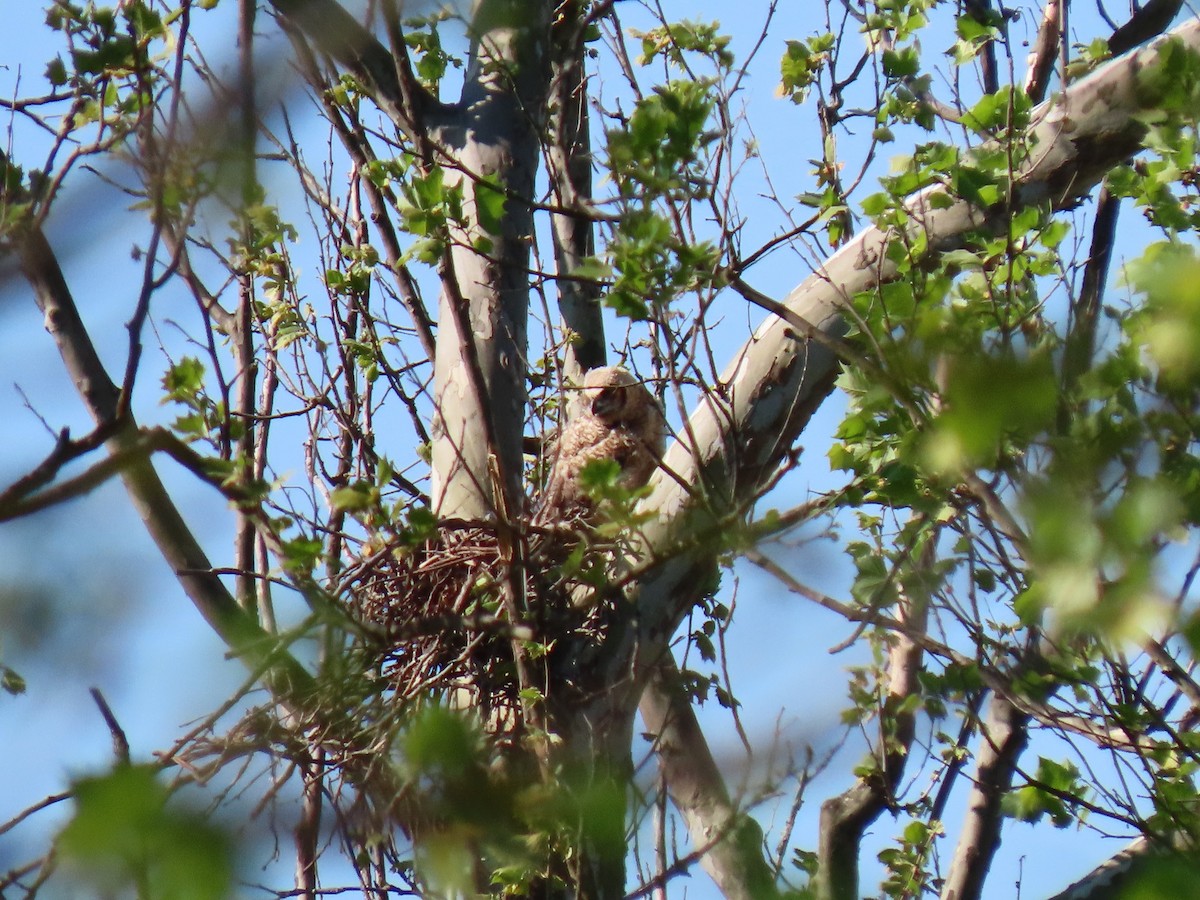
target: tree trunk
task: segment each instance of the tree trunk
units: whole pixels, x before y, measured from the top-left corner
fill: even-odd
[[[442,518],[513,520],[522,511],[522,440],[526,401],[525,376],[532,210],[527,200],[533,196],[548,89],[550,3],[480,0],[474,8],[471,61],[457,115],[432,134],[436,162],[447,166],[446,187],[463,186],[465,228],[451,228],[451,245],[443,266],[435,367],[435,413],[432,454],[432,507]],[[503,198],[503,213],[497,222],[490,214],[487,204]]]

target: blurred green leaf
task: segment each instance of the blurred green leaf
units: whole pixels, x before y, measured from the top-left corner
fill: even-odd
[[[950,361],[943,411],[937,418],[925,444],[925,458],[934,469],[941,472],[953,472],[965,467],[993,465],[1007,437],[1031,435],[1050,425],[1057,408],[1058,384],[1052,361],[1048,355],[1037,354],[1024,357],[1014,355],[992,356],[961,356]]]
[[[163,388],[167,393],[169,399],[185,402],[192,400],[198,392],[202,390],[204,382],[205,367],[201,361],[194,357],[184,357],[169,368],[162,381]]]
[[[1190,245],[1166,242],[1151,245],[1140,258],[1130,262],[1127,267],[1128,281],[1147,298],[1144,310],[1129,319],[1127,328],[1133,339],[1144,345],[1159,368],[1167,386],[1182,388],[1194,385],[1200,372],[1200,258]]]
[[[76,811],[61,833],[57,845],[61,860],[72,877],[103,895],[126,891],[143,897],[179,900],[216,900],[232,896],[234,865],[233,844],[226,834],[197,812],[189,811],[170,799],[168,791],[159,781],[151,766],[122,766],[109,774],[79,780],[72,786]]]
[[[477,762],[478,741],[463,717],[440,707],[433,707],[423,712],[413,720],[407,731],[404,743],[405,760],[415,771],[422,772],[437,771],[450,776],[460,775]]]
[[[329,498],[330,506],[334,511],[353,512],[366,510],[378,503],[379,497],[378,490],[373,484],[363,481],[332,490]]]
[[[1061,763],[1040,756],[1035,782],[1015,790],[1005,795],[1002,801],[1002,809],[1007,815],[1029,823],[1036,823],[1048,815],[1055,827],[1064,828],[1071,824],[1075,819],[1068,800],[1073,797],[1086,798],[1089,789],[1080,781],[1078,769],[1071,763]]]
[[[1180,900],[1195,892],[1197,873],[1200,869],[1200,860],[1195,853],[1189,854],[1166,853],[1162,855],[1148,855],[1134,861],[1120,894],[1121,900]]]
[[[317,565],[324,550],[324,544],[320,539],[314,538],[301,537],[285,541],[282,545],[282,563],[285,569],[302,572],[310,572]]]
[[[8,666],[0,665],[0,689],[11,695],[18,695],[24,693],[26,689],[26,683],[23,677],[17,672]]]

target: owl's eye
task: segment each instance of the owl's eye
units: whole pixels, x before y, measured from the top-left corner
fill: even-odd
[[[611,418],[620,412],[624,405],[624,386],[610,386],[599,390],[592,402],[592,410],[595,415],[604,418]]]

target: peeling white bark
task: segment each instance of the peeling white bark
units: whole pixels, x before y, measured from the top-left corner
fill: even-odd
[[[647,680],[683,616],[696,603],[713,559],[709,539],[719,532],[722,516],[734,514],[762,490],[832,388],[839,362],[834,348],[847,331],[842,310],[850,297],[897,278],[897,268],[883,252],[894,235],[871,227],[835,254],[788,295],[784,302],[792,324],[799,319],[810,326],[805,334],[779,316],[770,316],[736,355],[722,377],[720,395],[706,398],[692,415],[652,482],[652,494],[644,503],[658,518],[644,529],[639,559],[663,559],[627,591],[640,612],[636,626],[628,629],[624,650],[642,659]],[[1014,176],[1011,205],[984,211],[936,186],[914,196],[907,205],[916,229],[924,230],[931,253],[958,248],[971,230],[1004,227],[1013,212],[1042,202],[1063,210],[1088,193],[1108,171],[1138,151],[1145,129],[1141,116],[1154,110],[1159,99],[1141,75],[1158,60],[1166,41],[1177,41],[1200,52],[1200,20],[1193,20],[1149,45],[1106,64],[1035,110],[1026,141],[1033,151]],[[704,755],[679,752],[671,760],[675,780],[692,789],[672,794],[698,844],[728,822],[728,800],[719,782],[706,777]],[[733,864],[713,874],[718,883],[740,883]],[[964,878],[972,868],[965,859],[957,870]]]
[[[681,439],[669,449],[644,506],[659,513],[657,521],[647,528],[643,558],[662,557],[689,538],[689,529],[714,521],[760,492],[830,390],[839,360],[827,341],[837,341],[847,333],[842,311],[849,297],[895,279],[898,269],[883,253],[894,234],[874,227],[864,230],[786,296],[785,307],[812,327],[806,336],[776,315],[766,319],[721,376],[722,396],[706,399],[692,415]],[[906,204],[916,228],[925,232],[931,253],[960,247],[968,232],[1006,224],[1013,212],[1039,202],[1066,209],[1088,193],[1110,169],[1136,152],[1146,129],[1140,117],[1154,110],[1159,99],[1142,74],[1156,63],[1167,41],[1177,41],[1200,53],[1200,21],[1190,21],[1142,49],[1109,62],[1035,110],[1027,136],[1030,158],[1014,175],[1011,206],[984,211],[936,185],[916,195]],[[661,640],[697,598],[686,588],[691,562],[667,562],[641,582],[638,599],[645,629]],[[949,205],[936,209],[932,197]]]
[[[511,520],[520,514],[523,470],[521,448],[526,401],[525,358],[529,292],[528,268],[532,227],[532,209],[518,198],[532,197],[539,156],[539,127],[549,81],[546,39],[549,28],[549,4],[543,0],[518,7],[508,0],[479,0],[472,18],[477,28],[458,115],[433,135],[448,157],[446,183],[463,185],[465,228],[454,231],[447,264],[443,268],[435,364],[435,413],[432,454],[432,507],[441,518]],[[491,178],[507,198],[497,231],[487,231],[477,213],[474,198],[480,179]],[[474,246],[480,238],[487,242],[481,251]]]

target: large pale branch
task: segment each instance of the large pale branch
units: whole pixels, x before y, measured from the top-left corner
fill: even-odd
[[[642,559],[660,560],[628,590],[639,611],[638,621],[603,649],[583,649],[574,664],[580,668],[609,667],[613,678],[623,672],[629,654],[645,659],[643,677],[650,678],[681,618],[699,601],[713,563],[711,544],[720,536],[723,519],[735,515],[765,487],[831,389],[840,363],[834,349],[848,330],[842,311],[849,299],[897,277],[897,267],[884,253],[894,235],[876,227],[864,230],[783,300],[789,315],[769,317],[736,355],[720,381],[724,389],[705,398],[668,452],[644,506],[657,516],[643,531]],[[1159,99],[1141,76],[1158,62],[1166,40],[1178,40],[1195,52],[1200,46],[1200,21],[1191,21],[1161,40],[1100,67],[1053,100],[1036,108],[1025,139],[1031,150],[1027,161],[1014,173],[1010,206],[984,210],[935,186],[913,197],[907,205],[915,223],[928,237],[929,253],[943,252],[961,246],[971,232],[1005,227],[1014,212],[1037,203],[1067,209],[1090,191],[1110,169],[1137,152],[1146,129],[1139,114],[1154,109]],[[692,816],[705,807],[720,808],[721,794],[715,788],[694,798]]]
[[[825,338],[839,339],[847,332],[842,310],[850,297],[897,278],[897,267],[884,253],[894,235],[874,226],[863,231],[788,295],[784,307],[811,327],[807,335],[778,316],[769,317],[734,358],[721,379],[724,390],[703,400],[652,481],[652,494],[643,504],[656,512],[656,520],[644,530],[643,558],[666,559],[637,583],[641,647],[656,659],[684,613],[698,600],[696,570],[711,565],[711,553],[701,546],[690,556],[685,548],[696,545],[696,537],[716,536],[723,516],[733,515],[764,488],[831,389],[839,360]],[[1014,211],[1039,203],[1067,209],[1088,193],[1111,168],[1137,152],[1146,130],[1140,115],[1155,109],[1160,99],[1143,74],[1157,63],[1167,40],[1178,41],[1193,51],[1200,49],[1200,20],[1192,20],[1154,43],[1102,66],[1035,111],[1025,139],[1030,149],[1029,158],[1014,175],[1009,206],[984,210],[936,185],[914,196],[907,205],[915,225],[927,235],[930,254],[960,247],[971,232],[1005,227]]]
[[[525,364],[532,209],[528,201],[533,195],[549,78],[548,48],[551,11],[549,0],[516,4],[509,0],[478,0],[474,12],[471,57],[461,98],[462,120],[433,134],[433,142],[453,158],[455,168],[445,174],[448,186],[462,184],[468,225],[451,233],[453,244],[444,261],[436,347],[432,501],[436,513],[449,518],[480,519],[499,513],[502,521],[519,512],[522,483],[522,439],[526,407]],[[503,214],[497,223],[482,215],[476,198],[498,194],[504,198]]]
[[[1128,888],[1133,877],[1155,859],[1154,845],[1144,838],[1137,838],[1122,850],[1106,860],[1081,879],[1054,896],[1049,900],[1119,900],[1129,896]]]
[[[679,670],[669,655],[651,673],[640,703],[640,709],[647,731],[652,734],[660,768],[671,798],[683,816],[693,843],[702,854],[701,865],[728,900],[756,900],[774,895],[777,891],[774,876],[763,855],[763,837],[759,825],[732,801],[682,685]]]

